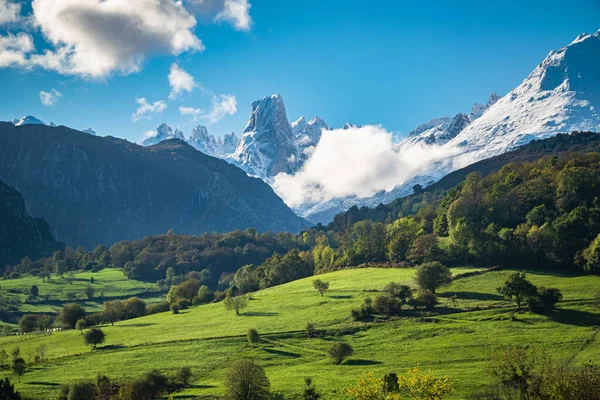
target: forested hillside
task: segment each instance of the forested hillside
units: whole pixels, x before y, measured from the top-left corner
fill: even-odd
[[[15,126],[10,123],[0,123],[0,178],[18,190],[27,201],[33,215],[45,217],[56,232],[59,240],[73,247],[81,245],[92,248],[100,244],[109,246],[120,240],[140,239],[146,236],[163,234],[172,229],[179,233],[200,234],[207,232],[224,232],[252,227],[262,232],[270,230],[298,232],[308,224],[292,212],[265,182],[250,177],[240,169],[222,160],[203,154],[181,140],[171,140],[149,147],[143,147],[121,139],[94,136],[61,126],[31,125]]]
[[[9,264],[17,263],[22,258],[26,256],[36,258],[50,254],[54,250],[60,248],[61,244],[56,241],[49,225],[43,218],[32,218],[27,212],[24,201],[20,193],[0,180],[0,267]]]
[[[555,268],[563,270],[596,273],[600,271],[600,153],[565,153],[543,157],[532,163],[510,163],[485,178],[475,171],[439,199],[423,195],[416,213],[380,222],[368,220],[355,222],[342,231],[317,227],[300,234],[258,234],[255,230],[237,231],[226,234],[206,234],[195,237],[170,233],[135,241],[122,241],[109,248],[101,246],[89,252],[82,248],[57,251],[50,257],[30,263],[16,265],[12,270],[24,274],[29,270],[46,271],[118,267],[129,277],[154,281],[176,276],[178,281],[204,271],[201,283],[224,290],[234,284],[239,290],[248,291],[280,284],[317,273],[368,264],[385,264],[389,266],[416,265],[426,262],[439,261],[450,266],[474,263],[480,266],[505,266],[515,268]]]
[[[353,207],[346,212],[338,214],[327,228],[341,231],[347,228],[348,224],[367,219],[376,222],[383,222],[396,218],[400,215],[407,215],[416,213],[422,206],[431,205],[437,205],[448,189],[454,187],[463,181],[467,175],[473,172],[478,172],[482,176],[486,176],[500,169],[505,165],[512,162],[532,162],[546,155],[558,155],[569,152],[600,152],[600,134],[589,132],[575,132],[570,134],[561,134],[542,140],[535,140],[515,150],[477,162],[449,174],[440,180],[424,188],[416,186],[412,195],[400,198],[390,203],[372,208],[364,207]]]

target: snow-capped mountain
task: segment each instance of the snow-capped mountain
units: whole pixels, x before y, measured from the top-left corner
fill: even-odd
[[[280,95],[275,94],[252,103],[250,116],[239,143],[235,151],[229,158],[237,165],[251,175],[266,178],[274,176],[281,172],[289,173],[295,171],[300,163],[301,153],[296,143],[296,139],[293,134],[291,125],[288,120],[284,102]]]
[[[493,105],[501,98],[495,93],[492,93],[489,98],[486,104],[476,103],[472,108],[468,119],[472,122],[480,117]]]
[[[157,144],[165,140],[172,139],[176,139],[185,140],[183,132],[178,129],[173,130],[168,124],[162,123],[157,129],[156,134],[147,138],[141,142],[141,145],[146,146]]]
[[[96,132],[91,128],[87,128],[87,129],[82,130],[82,132],[89,134],[93,136],[96,136]]]
[[[233,153],[239,142],[239,138],[233,132],[224,136],[224,138],[219,137],[215,138],[215,136],[209,133],[207,127],[199,125],[194,128],[191,135],[187,141],[191,145],[200,151],[212,156],[221,158]]]
[[[296,143],[301,150],[317,144],[321,137],[323,130],[332,130],[324,120],[317,116],[313,118],[307,123],[305,117],[303,116],[291,124],[292,128],[292,132],[296,139]]]
[[[454,155],[432,163],[407,181],[400,184],[390,191],[382,191],[369,198],[348,197],[341,199],[335,199],[317,204],[306,204],[296,209],[297,213],[313,222],[329,222],[335,214],[356,205],[373,207],[381,203],[388,203],[397,198],[411,193],[415,184],[426,186],[438,180],[452,171],[477,161],[510,151],[535,139],[542,139],[561,132],[580,131],[591,131],[600,132],[600,69],[597,65],[600,60],[600,31],[594,34],[581,34],[571,44],[549,54],[522,83],[502,98],[493,93],[486,104],[475,104],[468,117],[464,114],[457,114],[454,118],[444,117],[432,120],[416,128],[399,146],[408,146],[417,142],[444,147]]]
[[[42,121],[33,116],[29,115],[30,116],[25,116],[19,119],[14,119],[11,121],[15,126],[19,126],[31,124],[36,124],[47,125]]]

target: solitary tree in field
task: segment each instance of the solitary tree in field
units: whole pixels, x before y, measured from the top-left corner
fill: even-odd
[[[29,293],[34,299],[38,297],[39,295],[39,290],[37,285],[32,285],[30,289]]]
[[[315,289],[319,292],[322,297],[329,288],[329,283],[327,282],[322,281],[319,279],[317,279],[313,281],[313,285]]]
[[[83,331],[86,327],[87,329],[87,324],[85,320],[83,319],[79,319],[76,323],[75,329],[80,330],[81,334],[82,335],[83,335]]]
[[[229,290],[224,301],[224,305],[227,310],[235,310],[237,316],[240,314],[240,310],[247,307],[248,299],[246,295],[233,296]]]
[[[270,394],[270,383],[262,367],[249,360],[242,359],[231,365],[227,374],[225,382],[226,394],[227,399],[234,400],[255,400],[268,399]]]
[[[303,400],[318,400],[322,397],[321,393],[318,392],[315,385],[314,386],[313,381],[311,377],[305,377],[305,386],[304,391],[302,397]]]
[[[95,289],[91,286],[89,286],[85,288],[85,294],[87,299],[91,299],[93,298],[95,293]]]
[[[536,286],[526,279],[526,273],[522,272],[516,272],[511,274],[505,283],[497,289],[498,292],[508,299],[513,299],[516,303],[519,310],[523,302],[528,298],[537,294],[537,290]]]
[[[11,370],[14,375],[18,376],[19,380],[20,383],[21,380],[21,376],[25,375],[26,369],[26,364],[24,359],[20,357],[14,359],[12,363]]]
[[[260,337],[258,332],[254,329],[250,328],[248,331],[247,336],[248,343],[253,347],[258,343],[260,342]]]
[[[353,350],[352,346],[347,343],[343,342],[337,342],[332,345],[328,351],[328,355],[332,358],[337,365],[341,364],[345,359],[353,354]]]
[[[101,329],[97,328],[91,328],[90,330],[86,331],[87,332],[83,335],[84,337],[84,343],[91,346],[94,350],[98,346],[96,345],[104,343],[105,339],[105,335],[103,331]]]
[[[452,282],[452,275],[449,269],[439,262],[436,261],[422,264],[417,269],[417,274],[415,279],[418,286],[423,289],[428,290],[434,293],[436,289],[442,286],[447,285]]]

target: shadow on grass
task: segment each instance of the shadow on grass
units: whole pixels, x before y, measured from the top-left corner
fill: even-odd
[[[569,309],[556,309],[550,313],[541,314],[547,316],[551,320],[563,324],[586,327],[595,326],[600,326],[600,314],[577,310]]]
[[[448,298],[452,298],[455,294],[457,299],[468,300],[475,300],[490,301],[492,300],[497,301],[504,300],[504,297],[497,294],[484,293],[476,292],[468,292],[462,291],[460,292],[446,292],[438,294],[439,297]]]
[[[218,387],[214,385],[198,384],[192,384],[188,386],[188,388],[199,389],[208,389],[214,388]],[[182,398],[197,398],[193,396],[191,397],[179,397]]]
[[[330,295],[332,296],[327,296],[327,297],[335,299],[350,299],[354,297],[351,295]]]
[[[343,365],[358,366],[369,366],[382,364],[381,362],[372,360],[356,359],[349,359],[351,360],[346,360]]]
[[[238,315],[244,317],[262,316],[266,316],[270,317],[274,316],[278,316],[278,313],[276,312],[245,312]]]
[[[270,354],[275,355],[286,357],[297,358],[301,357],[300,353],[295,353],[281,350],[265,348],[264,351]]]
[[[32,382],[27,382],[26,385],[44,386],[57,387],[61,385],[58,383],[52,382],[34,381]]]
[[[156,325],[156,323],[135,323],[133,324],[126,324],[116,326],[125,328],[132,327],[145,327],[149,326]]]
[[[116,350],[126,348],[126,346],[122,345],[104,345],[106,346],[98,347],[95,349],[92,350],[96,351],[105,351]]]

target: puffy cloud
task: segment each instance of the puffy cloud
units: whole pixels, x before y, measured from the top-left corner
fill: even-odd
[[[179,111],[182,116],[185,115],[191,115],[195,121],[197,119],[202,115],[203,111],[199,108],[187,107],[181,106],[180,108],[179,106]]]
[[[44,106],[54,106],[60,97],[62,97],[62,93],[55,89],[52,89],[48,92],[44,91],[40,91],[40,100]]]
[[[225,21],[233,25],[237,30],[244,31],[249,31],[253,23],[249,13],[251,5],[248,0],[224,0],[223,10],[216,15],[215,21]]]
[[[366,126],[328,131],[324,131],[320,140],[312,151],[302,168],[294,175],[281,173],[274,178],[273,187],[289,206],[295,207],[308,202],[317,202],[349,196],[369,197],[382,190],[390,190],[414,177],[419,171],[432,163],[457,153],[458,149],[440,146],[415,145],[402,147],[394,144],[392,134],[377,126]]]
[[[144,98],[137,98],[136,101],[139,106],[135,113],[131,116],[134,123],[141,119],[150,119],[152,113],[161,113],[167,108],[167,104],[162,100],[157,101],[150,103]]]
[[[29,64],[25,56],[35,50],[34,47],[33,39],[30,34],[22,33],[15,34],[9,34],[5,36],[0,36],[0,67],[23,67]]]
[[[34,0],[32,5],[34,25],[41,30],[50,47],[42,53],[32,54],[33,50],[23,51],[12,50],[13,54],[5,55],[5,50],[0,47],[0,59],[13,58],[10,64],[4,63],[0,66],[39,67],[69,75],[76,75],[91,78],[102,78],[114,72],[128,74],[139,71],[144,61],[154,53],[167,53],[177,55],[187,51],[201,51],[205,48],[193,31],[196,25],[196,19],[183,6],[182,1],[164,0]]]
[[[216,95],[205,89],[202,90],[211,96],[211,109],[206,111],[199,108],[185,107],[179,107],[179,111],[181,115],[187,115],[192,116],[194,120],[201,119],[205,119],[213,123],[220,121],[226,116],[235,114],[237,111],[237,102],[235,96],[231,94],[226,94]]]
[[[0,0],[0,25],[18,22],[20,18],[21,8],[21,3],[15,3],[9,0]]]
[[[169,97],[172,100],[178,97],[181,92],[184,91],[191,92],[196,85],[194,77],[189,74],[184,70],[179,67],[177,63],[173,63],[170,68],[170,72],[168,78],[171,89]]]

